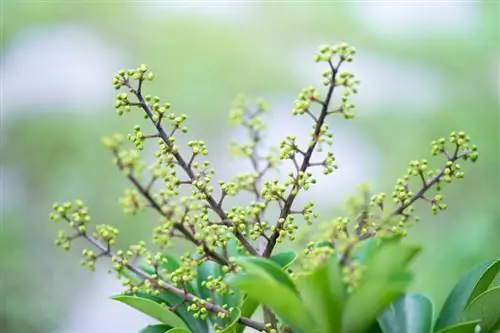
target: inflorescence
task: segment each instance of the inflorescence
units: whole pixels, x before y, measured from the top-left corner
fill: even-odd
[[[139,110],[153,127],[151,134],[138,124],[127,137],[133,148],[125,148],[126,140],[119,134],[104,138],[101,143],[112,152],[113,161],[134,187],[125,191],[120,201],[125,214],[136,214],[148,209],[156,211],[160,219],[158,226],[153,229],[152,241],[162,248],[171,246],[172,238],[185,239],[194,245],[196,251],[182,255],[180,268],[166,269],[168,260],[160,253],[150,253],[143,241],[124,250],[115,249],[119,232],[113,226],[101,224],[91,228],[88,208],[79,199],[73,203],[54,204],[50,219],[64,221],[73,229],[72,235],[60,230],[55,244],[66,250],[70,249],[72,239],[85,238],[94,248],[84,250],[82,264],[93,270],[99,257],[110,257],[113,263],[113,270],[131,293],[142,292],[155,294],[165,291],[180,297],[189,304],[188,309],[197,317],[204,318],[211,312],[219,318],[228,318],[233,310],[213,303],[213,298],[201,299],[189,292],[186,287],[196,276],[196,268],[207,261],[216,262],[225,273],[239,270],[227,250],[232,243],[242,253],[255,256],[270,257],[278,243],[295,240],[302,221],[311,226],[318,217],[312,201],[298,208],[295,202],[298,195],[313,187],[316,181],[310,169],[320,167],[327,176],[337,169],[336,157],[329,149],[333,142],[333,134],[326,122],[328,117],[338,115],[352,120],[355,105],[350,99],[357,91],[358,81],[351,72],[341,70],[343,65],[352,61],[356,50],[344,43],[336,46],[321,46],[314,58],[316,62],[325,63],[327,68],[322,74],[325,94],[312,86],[302,89],[294,104],[291,115],[306,117],[312,122],[308,145],[299,146],[294,135],[288,135],[280,142],[277,149],[264,149],[263,142],[267,129],[262,117],[268,113],[269,105],[260,99],[252,107],[243,95],[235,100],[229,117],[230,123],[243,127],[249,135],[246,142],[232,142],[230,146],[232,154],[248,160],[254,170],[237,174],[231,179],[214,182],[215,171],[207,159],[209,152],[204,140],[187,141],[188,154],[181,154],[177,137],[188,132],[186,115],[174,113],[169,103],[157,96],[143,95],[143,84],[154,79],[154,75],[146,65],[126,71],[121,69],[112,79],[114,89],[123,91],[117,94],[115,105],[118,116]],[[340,257],[346,283],[353,288],[363,271],[351,254],[367,238],[391,235],[406,235],[410,221],[419,219],[413,215],[415,201],[427,201],[435,214],[446,209],[442,189],[452,181],[465,177],[459,162],[477,161],[478,149],[464,132],[453,132],[448,139],[442,138],[432,143],[431,155],[445,156],[444,166],[439,169],[430,169],[426,159],[411,161],[407,173],[397,181],[392,195],[370,193],[367,187],[360,188],[360,197],[349,200],[352,217],[340,217],[325,225],[325,232],[304,250],[304,269],[308,269],[336,252]],[[215,296],[234,292],[221,278],[211,277],[202,283]],[[140,158],[140,153],[151,140],[156,142],[155,162],[148,166]],[[275,332],[273,325],[241,317],[239,322],[263,332]],[[278,169],[282,163],[289,163],[293,168],[284,182],[269,177],[270,172]],[[253,199],[245,206],[227,205],[225,199],[249,192]],[[341,94],[340,105],[332,106],[332,95],[339,90]],[[314,152],[327,149],[324,160],[314,161]],[[277,217],[269,213],[272,207],[280,210]],[[437,192],[433,195],[428,194],[431,187]],[[145,181],[145,170],[149,172]]]

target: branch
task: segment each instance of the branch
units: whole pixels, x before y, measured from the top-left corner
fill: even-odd
[[[209,192],[205,192],[206,200],[211,208],[225,223],[229,227],[234,227],[234,233],[236,237],[249,253],[253,255],[258,255],[256,250],[239,230],[235,227],[234,223],[230,221],[223,209],[217,205],[219,204]],[[171,142],[169,140],[170,136],[165,131],[159,121],[157,123],[153,119],[153,113],[150,107],[143,97],[141,93],[130,85],[127,81],[126,85],[139,101],[140,106],[144,111],[157,130],[160,137],[167,146],[171,146]],[[179,166],[183,169],[190,179],[192,181],[196,180],[195,174],[193,170],[184,159],[179,152],[172,152]],[[139,80],[140,83],[143,80]]]
[[[314,139],[312,143],[305,153],[304,158],[299,171],[305,172],[309,166],[310,160],[318,141],[317,139],[320,133],[322,125],[323,125],[328,114],[328,109],[335,86],[335,80],[339,67],[343,60],[341,59],[335,68],[331,61],[327,61],[332,69],[331,81],[326,97],[322,106],[321,112],[316,125],[315,131],[313,135]],[[271,254],[277,242],[282,227],[282,223],[278,222],[274,231],[270,237],[270,239],[263,253],[263,257],[269,257]],[[289,214],[293,203],[297,195],[298,194],[294,194],[294,188],[292,188],[280,213],[278,220],[286,220],[286,218]]]
[[[187,301],[193,302],[197,297],[182,289],[180,289],[160,279],[154,279],[147,273],[135,265],[121,261],[122,265],[132,272],[143,279],[151,282],[156,287],[162,289]],[[86,233],[80,233],[80,235],[93,245],[102,251],[103,254],[107,257],[121,259],[106,246],[91,236]],[[262,323],[258,322],[246,317],[240,317],[238,321],[244,325],[255,329],[260,332],[265,331],[267,327]],[[209,311],[215,313],[222,313],[229,317],[230,313],[226,310],[213,303],[206,301],[203,306]]]

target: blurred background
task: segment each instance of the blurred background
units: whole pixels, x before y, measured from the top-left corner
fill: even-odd
[[[413,289],[428,294],[440,308],[457,278],[475,264],[500,255],[500,206],[496,194],[500,184],[500,38],[500,7],[497,1],[243,1],[22,1],[6,0],[2,2],[1,53],[1,129],[0,332],[11,333],[135,333],[150,320],[108,297],[121,291],[120,283],[106,273],[106,264],[100,263],[94,275],[78,265],[81,246],[66,254],[52,246],[58,228],[48,218],[52,203],[80,198],[89,205],[95,223],[112,223],[120,228],[122,245],[150,238],[151,227],[157,223],[157,217],[147,213],[135,218],[124,216],[117,202],[127,184],[112,164],[109,152],[100,145],[101,135],[131,132],[133,124],[142,122],[138,116],[117,117],[113,107],[115,93],[110,80],[118,68],[134,68],[145,62],[155,72],[156,80],[144,89],[172,103],[174,110],[188,114],[189,138],[207,139],[215,165],[223,176],[234,171],[243,163],[229,159],[226,148],[231,137],[239,136],[226,122],[232,100],[239,92],[271,101],[270,141],[280,139],[289,132],[308,132],[310,125],[289,115],[294,101],[302,87],[319,84],[323,67],[311,60],[319,45],[346,42],[356,47],[359,54],[347,68],[361,79],[360,93],[355,97],[357,118],[352,121],[332,117],[329,123],[337,139],[334,148],[341,169],[306,194],[319,202],[324,220],[330,219],[360,182],[370,182],[376,192],[391,192],[396,178],[404,174],[409,160],[430,157],[430,141],[456,130],[465,130],[481,149],[478,164],[465,166],[466,178],[444,190],[449,210],[434,218],[426,205],[418,211],[423,221],[411,230],[411,241],[425,246],[415,265],[416,279]],[[430,164],[440,165],[437,157]]]

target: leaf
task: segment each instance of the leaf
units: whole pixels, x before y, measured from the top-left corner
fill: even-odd
[[[251,318],[255,311],[258,307],[259,306],[259,302],[251,298],[247,297],[246,297],[241,306],[241,316],[249,318]],[[245,330],[246,326],[241,324],[238,324],[235,332],[237,333],[241,333]]]
[[[378,321],[381,328],[384,333],[397,333],[401,332],[410,333],[429,333],[432,331],[433,319],[433,304],[428,298],[420,294],[406,294],[390,304],[390,306],[379,316]]]
[[[230,285],[246,293],[248,297],[258,302],[263,304],[271,309],[287,323],[298,328],[304,332],[311,332],[311,328],[312,318],[308,310],[296,293],[287,286],[263,275],[251,274],[239,274],[230,277],[226,280]]]
[[[465,310],[462,317],[463,320],[470,320],[481,319],[481,331],[488,332],[488,330],[492,329],[500,319],[500,287],[496,287],[491,289],[484,292],[475,298],[468,306]]]
[[[208,288],[207,288],[201,284],[205,281],[208,281],[208,278],[211,277],[215,278],[223,276],[222,270],[219,264],[211,261],[207,261],[199,265],[197,269],[197,287],[199,291],[199,296],[205,299],[209,298],[213,298],[213,296]],[[214,300],[218,305],[222,305],[224,303],[224,299],[222,295],[216,294]]]
[[[369,238],[361,243],[361,245],[358,249],[354,254],[354,257],[358,262],[363,263],[373,256],[377,248],[377,244],[379,240],[375,238]]]
[[[341,332],[342,313],[345,296],[345,290],[339,265],[332,255],[331,258],[318,266],[310,273],[301,276],[298,280],[299,289],[305,306],[307,307],[321,328],[321,332]]]
[[[119,301],[132,307],[155,319],[172,327],[182,327],[187,328],[185,322],[176,314],[168,309],[166,305],[159,304],[150,299],[134,296],[122,295],[112,297],[112,299]]]
[[[234,309],[232,313],[231,314],[231,323],[228,325],[222,330],[218,333],[236,333],[237,331],[238,321],[241,315],[241,311],[238,309]]]
[[[457,323],[459,323],[462,313],[472,299],[472,294],[477,295],[484,291],[495,277],[491,277],[491,272],[498,270],[500,260],[494,261],[490,260],[482,263],[475,267],[466,274],[460,278],[447,298],[436,322],[435,329],[436,331]]]
[[[496,278],[498,274],[500,277],[499,271],[500,273],[500,260],[497,260],[489,266],[482,276],[479,281],[476,285],[469,298],[469,303],[478,296],[485,291],[490,288],[490,287]]]
[[[165,333],[170,329],[173,327],[167,325],[161,324],[157,325],[149,325],[142,329],[139,333]]]
[[[275,281],[286,286],[295,292],[297,291],[294,284],[287,273],[283,272],[280,266],[274,262],[270,260],[262,258],[256,257],[240,257],[235,260],[238,265],[242,266],[245,270],[247,274],[251,275],[255,275],[267,280],[271,281]]]
[[[475,321],[471,321],[465,322],[447,327],[441,330],[436,332],[437,333],[473,333],[475,328],[480,322],[480,320],[473,320]]]
[[[179,306],[180,302],[182,301],[181,298],[175,295],[171,294],[164,290],[162,290],[159,295],[153,295],[140,292],[133,294],[124,294],[130,296],[135,296],[148,299],[160,304],[166,304],[169,306],[177,306],[175,313],[180,316],[192,331],[198,333],[208,333],[207,321],[205,320],[194,318],[192,313],[187,310],[188,303]]]
[[[379,314],[406,291],[412,280],[412,276],[409,272],[406,267],[411,259],[417,254],[420,248],[413,246],[400,244],[398,240],[391,239],[387,241],[384,241],[373,255],[366,263],[364,272],[356,292],[351,295],[346,304],[343,319],[343,332],[350,333],[362,332],[371,327]]]
[[[173,328],[171,329],[164,333],[193,333],[193,332],[187,329],[183,328]]]
[[[271,260],[277,264],[283,269],[287,268],[295,261],[297,257],[297,253],[294,251],[287,251],[285,252],[281,252],[274,255],[270,257],[270,261]]]

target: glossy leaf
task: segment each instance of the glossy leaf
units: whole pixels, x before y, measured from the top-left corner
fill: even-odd
[[[419,294],[406,294],[395,301],[379,316],[378,321],[381,328],[384,333],[397,333],[401,332],[410,333],[428,333],[432,332],[433,318],[433,303],[426,297]]]
[[[309,312],[297,294],[287,286],[261,274],[260,275],[252,274],[240,274],[229,277],[227,281],[230,285],[246,293],[248,297],[270,308],[287,323],[298,328],[304,332],[311,332],[310,328],[313,321]]]
[[[414,246],[400,244],[397,240],[391,240],[382,243],[378,250],[367,261],[363,276],[356,291],[348,300],[344,311],[343,332],[348,333],[355,333],[362,332],[372,326],[378,315],[394,301],[402,296],[412,281],[412,276],[409,272],[406,267],[411,259],[418,253],[419,248]]]
[[[464,322],[462,323],[453,325],[436,332],[437,333],[473,333],[475,328],[480,322],[480,320],[476,320],[472,321]]]
[[[297,253],[294,251],[288,251],[284,252],[281,252],[274,255],[270,257],[270,260],[274,262],[283,269],[287,268],[295,261],[297,257]]]
[[[188,329],[182,328],[173,328],[169,330],[165,333],[194,333],[194,332]]]
[[[172,327],[182,327],[187,328],[185,322],[176,314],[168,309],[166,305],[155,302],[153,300],[136,296],[121,295],[112,297],[112,299],[116,300],[128,305],[145,314],[159,321]]]
[[[162,290],[159,295],[153,295],[139,292],[134,294],[124,294],[130,296],[135,296],[144,298],[149,299],[157,303],[161,304],[165,304],[169,306],[177,306],[175,313],[181,317],[188,326],[193,332],[202,333],[208,333],[208,328],[206,320],[202,320],[198,318],[194,318],[192,313],[187,310],[188,303],[178,306],[182,302],[181,298],[166,291]]]
[[[462,315],[463,320],[474,320],[478,319],[482,321],[480,323],[482,331],[487,332],[495,326],[498,321],[500,321],[500,287],[495,287],[484,292],[475,298],[467,307],[464,312],[463,317]]]
[[[258,307],[259,306],[259,302],[254,299],[247,297],[246,297],[242,303],[241,308],[241,316],[249,318],[251,318],[254,313]],[[246,326],[244,325],[238,324],[236,328],[236,333],[241,333],[245,330]]]
[[[292,290],[297,291],[294,284],[287,273],[284,272],[279,265],[272,261],[267,259],[256,257],[241,257],[236,259],[236,263],[244,268],[247,274],[251,275],[255,275],[267,280],[271,282],[275,281],[286,286]]]
[[[473,293],[477,295],[484,291],[484,286],[489,284],[490,274],[487,272],[491,269],[495,270],[498,262],[492,261],[488,261],[478,265],[471,270],[459,280],[447,298],[436,322],[435,330],[439,330],[454,324],[459,323],[461,315],[471,300]],[[484,276],[485,280],[481,281]]]
[[[167,325],[161,324],[157,325],[149,325],[141,330],[139,333],[165,333],[170,329],[173,327]]]
[[[469,299],[469,303],[474,299],[485,291],[489,289],[497,276],[500,276],[499,271],[500,273],[500,260],[497,260],[490,265],[481,277],[479,281],[472,292]]]
[[[320,327],[322,332],[340,332],[342,320],[342,312],[345,299],[345,288],[342,281],[342,277],[337,260],[332,257],[330,259],[321,264],[308,274],[301,276],[298,280],[299,289],[304,303]]]

